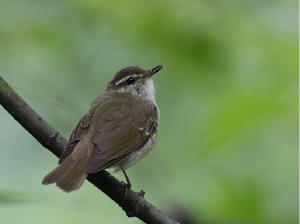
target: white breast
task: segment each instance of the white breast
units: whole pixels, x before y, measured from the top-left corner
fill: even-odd
[[[116,169],[111,173],[115,174],[119,173],[123,169],[125,170],[135,164],[141,159],[147,155],[152,149],[155,145],[156,143],[156,139],[155,137],[148,140],[144,147],[137,151],[133,152],[124,160],[115,167],[112,168]]]

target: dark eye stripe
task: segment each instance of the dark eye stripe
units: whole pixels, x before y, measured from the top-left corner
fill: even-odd
[[[126,80],[129,85],[135,83],[136,79],[132,77],[130,77]]]

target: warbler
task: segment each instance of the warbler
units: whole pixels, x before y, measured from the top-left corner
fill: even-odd
[[[71,192],[79,189],[88,175],[104,169],[113,168],[113,172],[118,172],[123,171],[128,183],[127,185],[130,189],[131,184],[126,174],[125,170],[136,163],[150,152],[157,142],[157,134],[159,127],[160,114],[155,99],[155,90],[152,78],[154,74],[164,67],[164,65],[159,65],[150,70],[146,70],[135,66],[131,66],[120,70],[106,86],[103,93],[93,101],[90,108],[77,124],[64,148],[59,160],[59,166],[44,177],[42,184],[46,185],[54,183],[65,192]]]

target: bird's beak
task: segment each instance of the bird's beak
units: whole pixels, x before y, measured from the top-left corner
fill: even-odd
[[[164,67],[166,65],[160,65],[158,66],[157,66],[152,69],[148,70],[149,71],[149,75],[152,76]]]

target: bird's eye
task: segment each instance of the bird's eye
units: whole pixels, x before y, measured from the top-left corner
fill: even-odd
[[[131,77],[130,77],[126,80],[129,85],[134,83],[136,81],[135,78]]]

